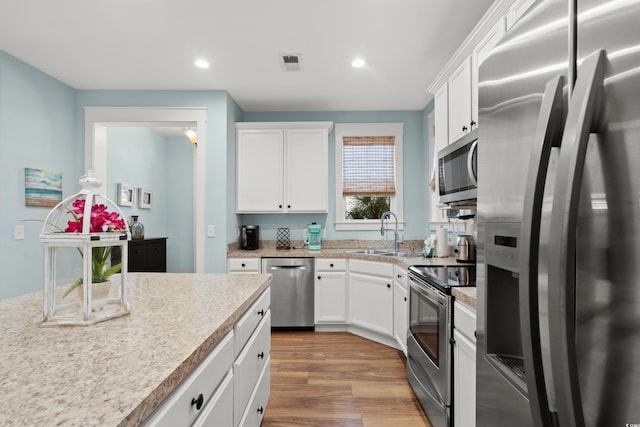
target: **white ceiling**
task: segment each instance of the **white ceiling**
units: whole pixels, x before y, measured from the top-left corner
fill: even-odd
[[[426,89],[490,6],[493,0],[151,0],[0,0],[0,49],[77,89],[226,90],[244,111],[328,111],[421,110],[431,98]],[[284,72],[278,58],[283,53],[301,53],[303,70],[298,72]],[[200,56],[212,63],[208,70],[198,69],[192,64]],[[357,55],[368,61],[364,69],[353,69],[350,64]]]

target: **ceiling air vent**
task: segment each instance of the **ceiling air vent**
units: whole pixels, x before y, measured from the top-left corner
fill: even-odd
[[[281,64],[284,71],[301,71],[302,67],[302,62],[300,54],[280,54]]]

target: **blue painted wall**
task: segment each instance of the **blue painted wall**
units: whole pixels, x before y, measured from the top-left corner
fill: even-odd
[[[137,196],[133,207],[120,206],[129,222],[134,214],[139,216],[139,221],[145,226],[145,238],[160,237],[168,237],[167,246],[167,269],[171,272],[194,272],[193,235],[193,153],[194,147],[186,137],[178,138],[168,138],[149,128],[124,127],[107,129],[107,196],[113,200],[117,201],[117,184],[122,183],[152,191],[152,205],[151,209],[139,208]]]
[[[84,146],[75,135],[75,91],[68,86],[46,75],[27,64],[5,53],[0,50],[0,264],[2,268],[2,278],[0,282],[0,298],[4,298],[29,293],[43,288],[43,246],[39,239],[39,234],[42,227],[42,222],[24,222],[25,218],[44,220],[50,208],[26,207],[24,199],[24,168],[29,167],[61,172],[63,176],[63,198],[68,197],[80,190],[78,180],[83,171]],[[14,225],[25,225],[25,240],[14,241]]]

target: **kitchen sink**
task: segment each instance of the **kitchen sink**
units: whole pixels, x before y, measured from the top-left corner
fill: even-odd
[[[361,250],[348,251],[350,253],[356,254],[371,255],[400,258],[417,257],[422,255],[412,251],[394,251],[387,249],[365,249]]]
[[[364,250],[359,250],[349,251],[349,253],[357,254],[372,255],[385,255],[391,253],[388,249],[362,249]]]

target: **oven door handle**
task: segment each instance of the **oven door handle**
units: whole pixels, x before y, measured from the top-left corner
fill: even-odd
[[[540,332],[538,294],[538,263],[542,210],[544,191],[552,149],[560,144],[564,125],[563,116],[564,105],[563,88],[565,81],[564,76],[557,76],[546,84],[531,150],[524,196],[521,236],[522,241],[519,268],[520,320],[524,361],[527,374],[527,387],[533,420],[536,427],[547,427],[553,425],[545,384]]]
[[[443,294],[433,288],[423,284],[410,277],[410,286],[418,292],[424,295],[432,301],[437,303],[442,306],[445,306],[447,297]]]

